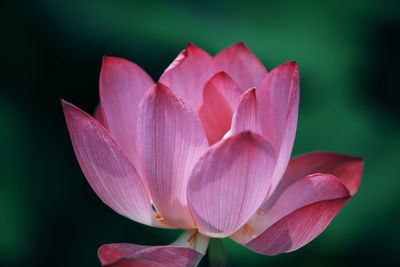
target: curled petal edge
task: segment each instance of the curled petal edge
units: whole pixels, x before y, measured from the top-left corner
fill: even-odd
[[[165,246],[146,246],[124,243],[103,244],[98,250],[98,256],[102,266],[111,266],[115,267],[130,266],[169,266],[196,266],[204,255],[207,249],[209,238],[201,235],[196,230],[192,230],[188,231],[185,231],[176,241],[169,245]]]
[[[282,253],[290,252],[298,249],[305,245],[317,237],[325,229],[340,210],[349,200],[352,197],[348,196],[340,199],[322,201],[305,206],[291,213],[280,220],[266,230],[260,235],[249,242],[244,246],[258,253],[266,255],[276,255]]]

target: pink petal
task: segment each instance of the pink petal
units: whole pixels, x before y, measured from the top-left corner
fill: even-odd
[[[137,166],[136,137],[136,122],[138,106],[144,94],[154,83],[150,77],[137,65],[121,58],[108,57],[104,57],[100,77],[100,91],[101,105],[106,127],[128,155],[136,168]]]
[[[132,244],[121,243],[119,244],[107,244],[100,247],[98,251],[98,256],[103,267],[104,266],[122,267],[137,266],[145,266],[158,267],[169,266],[173,267],[178,266],[195,266],[201,259],[204,255],[197,251],[188,247],[172,246],[144,246]]]
[[[276,204],[282,197],[285,191],[294,186],[306,178],[303,177],[309,176],[311,177],[317,173],[324,173],[334,175],[347,189],[352,197],[357,190],[361,180],[363,165],[363,160],[360,158],[335,153],[325,152],[317,152],[296,157],[291,160],[286,171],[284,176],[278,186],[268,200],[261,205],[260,209],[264,214],[268,214],[278,204]],[[262,231],[268,227],[266,222],[268,218],[264,216],[260,216],[255,220],[249,221],[249,226],[254,230],[249,237],[248,227],[243,228],[235,234],[232,238],[240,243],[245,243],[262,232]]]
[[[216,55],[215,59],[224,69],[238,84],[242,90],[246,90],[253,87],[258,87],[260,83],[264,78],[266,76],[267,72],[265,68],[262,64],[251,51],[247,48],[243,42],[239,42],[223,50]]]
[[[195,166],[190,177],[187,194],[190,211],[200,232],[208,236],[217,237],[225,237],[231,234],[241,227],[254,214],[266,195],[270,185],[270,177],[274,168],[275,160],[274,152],[270,144],[260,136],[249,132],[244,132],[223,140],[210,148]]]
[[[257,108],[256,89],[252,88],[248,90],[240,97],[238,106],[233,117],[232,126],[232,132],[233,134],[248,130],[257,133],[261,134],[261,127],[257,112]]]
[[[329,224],[334,217],[348,200],[348,198],[339,199],[323,201],[312,204],[299,209],[291,213],[277,222],[256,238],[249,242],[246,246],[255,252],[267,255],[275,255],[281,253],[293,251],[307,244],[319,235]]]
[[[199,116],[205,129],[210,146],[211,145],[220,140],[231,127],[232,116],[238,101],[241,91],[237,84],[224,72],[220,72],[213,76],[206,84],[203,91],[203,103],[199,110]]]
[[[333,175],[317,173],[301,178],[287,188],[279,197],[277,201],[270,199],[267,202],[267,206],[270,205],[272,206],[267,210],[260,209],[258,214],[249,221],[247,229],[243,228],[232,236],[233,239],[240,243],[246,243],[253,239],[254,237],[259,235],[271,226],[286,216],[300,208],[304,207],[311,204],[327,200],[346,199],[350,198],[350,193],[340,180]],[[249,229],[253,229],[250,231],[245,231]]]
[[[299,97],[299,74],[296,62],[288,62],[272,70],[261,83],[257,91],[257,107],[259,110],[259,118],[261,123],[262,133],[272,144],[278,155],[277,164],[272,180],[271,192],[275,189],[285,171],[286,167],[289,162],[295,136],[297,124]]]
[[[328,174],[316,173],[304,177],[298,180],[290,186],[283,192],[278,200],[268,212],[263,216],[263,220],[267,222],[270,226],[279,219],[293,211],[303,206],[305,206],[318,201],[345,198],[350,197],[350,193],[340,180],[334,176]]]
[[[273,194],[279,194],[285,190],[288,186],[292,184],[297,180],[307,175],[314,173],[325,173],[334,175],[341,180],[353,196],[356,193],[360,184],[363,168],[363,159],[361,158],[336,153],[326,152],[316,152],[295,157],[291,160],[279,186]]]
[[[208,147],[207,141],[202,124],[197,116],[184,102],[181,98],[176,95],[168,88],[161,84],[155,84],[145,96],[141,104],[138,117],[138,131],[139,143],[141,154],[143,171],[146,177],[147,183],[156,209],[167,222],[180,228],[194,228],[194,224],[188,210],[186,196],[186,189],[190,171],[199,158]]]
[[[62,101],[63,108],[67,124],[75,153],[82,170],[92,188],[101,199],[105,203],[120,214],[138,222],[145,224],[157,226],[164,226],[156,220],[144,185],[133,166],[118,144],[104,127],[96,120],[81,110],[66,101]]]
[[[204,51],[190,43],[189,43],[186,49],[181,52],[178,56],[165,71],[160,78],[160,82],[172,89],[175,93],[184,98],[191,108],[197,113],[202,103],[202,93],[205,83],[214,75],[218,72],[222,71],[222,69],[214,60],[211,56]]]

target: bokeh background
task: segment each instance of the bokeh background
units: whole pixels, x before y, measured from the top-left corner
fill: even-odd
[[[189,41],[213,54],[238,41],[244,41],[269,70],[287,61],[296,60],[300,66],[301,84],[301,98],[298,129],[293,155],[320,150],[334,151],[364,157],[365,167],[361,187],[354,199],[346,205],[323,234],[304,248],[292,253],[271,257],[256,254],[226,238],[224,242],[230,266],[385,266],[399,264],[399,205],[400,177],[399,173],[400,129],[399,89],[400,35],[400,1],[210,1],[166,1],[158,0],[139,2],[124,0],[71,0],[65,1],[38,0],[34,1],[3,1],[0,10],[1,39],[0,82],[0,266],[99,266],[96,251],[100,244],[118,242],[158,245],[170,243],[180,234],[178,230],[161,230],[141,225],[120,216],[102,203],[88,185],[75,159],[60,105],[61,97],[92,113],[98,102],[98,81],[102,55],[125,57],[143,67],[155,80]],[[208,266],[206,257],[201,266]]]

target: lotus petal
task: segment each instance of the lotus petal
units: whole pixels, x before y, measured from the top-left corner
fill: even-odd
[[[275,160],[274,152],[270,144],[260,136],[249,132],[244,132],[223,140],[210,148],[199,161],[194,168],[190,177],[187,193],[188,204],[192,215],[200,232],[208,236],[217,237],[225,237],[233,233],[246,223],[251,216],[255,213],[268,191],[271,182],[270,178],[274,168]]]
[[[164,227],[156,218],[151,206],[149,198],[143,183],[129,159],[116,141],[104,127],[96,120],[86,113],[66,101],[62,101],[63,108],[67,124],[75,153],[81,168],[89,183],[93,189],[103,202],[120,214],[141,223],[155,226]]]
[[[277,201],[270,199],[266,203],[272,207],[268,210],[264,210],[260,209],[256,215],[248,221],[247,226],[243,228],[232,236],[231,238],[240,243],[244,244],[248,242],[265,231],[274,224],[286,216],[295,211],[306,206],[323,201],[327,201],[350,198],[350,193],[340,180],[333,175],[318,173],[303,177],[288,187],[279,197]]]
[[[100,77],[100,97],[103,117],[106,127],[126,152],[136,168],[137,166],[136,135],[136,122],[138,106],[145,93],[154,83],[150,77],[137,65],[121,58],[108,57],[104,57]]]
[[[160,78],[160,82],[173,90],[175,93],[184,98],[186,103],[197,113],[202,103],[202,93],[205,83],[215,74],[222,71],[222,67],[218,65],[210,55],[201,49],[189,43],[186,49],[182,51],[165,71]]]
[[[233,117],[232,126],[232,134],[239,133],[247,130],[252,132],[261,134],[261,127],[257,112],[257,108],[256,89],[252,88],[248,90],[240,97],[238,106]]]
[[[154,205],[161,216],[169,223],[180,228],[195,228],[187,206],[186,190],[190,172],[195,163],[208,147],[206,136],[201,122],[197,116],[184,102],[184,101],[168,88],[161,84],[155,84],[145,96],[141,104],[138,117],[138,130],[141,164]]]
[[[219,63],[224,69],[238,84],[243,91],[253,87],[258,87],[261,81],[266,77],[267,71],[261,62],[257,58],[246,46],[243,42],[239,42],[225,49],[218,53],[215,57],[215,61]]]
[[[274,255],[295,250],[307,244],[319,235],[329,224],[334,217],[347,202],[350,198],[346,198],[342,199],[339,199],[323,201],[312,204],[299,209],[291,213],[277,222],[256,238],[245,245],[255,252],[267,255]]]
[[[224,135],[228,132],[231,126],[232,117],[240,96],[241,90],[237,84],[224,72],[220,72],[213,76],[206,84],[203,91],[203,103],[199,110],[199,116],[205,129],[210,146],[211,145],[222,139]]]
[[[350,156],[342,154],[329,152],[315,152],[296,157],[291,159],[284,176],[277,189],[275,195],[280,195],[286,188],[297,180],[307,175],[314,173],[324,173],[331,174],[339,178],[344,185],[345,185],[352,195],[356,193],[360,184],[363,168],[363,159],[359,157]]]
[[[101,246],[98,251],[98,255],[102,265],[105,266],[121,266],[119,267],[135,266],[196,266],[197,264],[205,254],[209,243],[209,238],[200,234],[195,230],[189,230],[183,232],[179,238],[171,244],[167,246],[146,246],[122,243],[123,244],[109,244]]]
[[[261,83],[257,91],[257,107],[263,136],[271,142],[277,154],[277,163],[272,180],[271,192],[275,189],[284,173],[290,158],[295,136],[297,124],[299,97],[299,74],[296,62],[288,62],[272,70]]]
[[[134,267],[138,266],[157,267],[191,266],[196,266],[203,256],[204,255],[191,248],[176,246],[153,246],[155,247],[123,243],[118,244],[107,244],[100,247],[98,251],[98,255],[102,266],[115,267]]]

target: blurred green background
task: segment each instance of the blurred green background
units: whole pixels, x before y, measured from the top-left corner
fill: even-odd
[[[137,2],[125,0],[3,1],[0,13],[1,31],[0,96],[0,266],[99,266],[96,251],[102,243],[127,242],[152,245],[166,244],[174,240],[180,231],[155,229],[138,224],[120,216],[102,203],[88,185],[75,159],[60,105],[61,97],[92,113],[98,102],[98,80],[102,55],[125,57],[143,67],[155,80],[189,41],[213,54],[241,39],[261,60],[269,70],[287,61],[296,60],[299,64],[301,79],[301,97],[298,129],[293,155],[320,150],[333,151],[365,157],[365,169],[359,193],[343,209],[323,234],[305,247],[295,252],[272,257],[258,255],[228,239],[224,240],[230,266],[382,266],[399,264],[399,202],[400,178],[399,174],[400,128],[399,90],[400,32],[400,1],[200,1],[153,1]],[[201,265],[207,266],[206,258]]]

